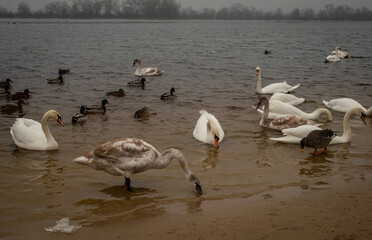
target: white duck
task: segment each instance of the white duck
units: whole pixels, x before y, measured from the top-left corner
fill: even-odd
[[[340,58],[338,54],[338,51],[340,48],[338,45],[335,50],[335,55],[331,54],[333,55],[329,55],[326,57],[324,62],[327,63],[331,62],[335,62],[340,61]]]
[[[287,115],[293,115],[302,118],[310,120],[315,120],[319,118],[322,114],[326,114],[329,121],[333,120],[332,119],[332,115],[330,111],[328,109],[324,108],[320,108],[315,110],[311,113],[307,113],[294,106],[290,105],[290,104],[275,100],[271,101],[270,102],[270,111],[268,117],[268,119],[274,119]],[[255,109],[261,114],[262,114],[264,110],[259,109]]]
[[[305,99],[303,98],[299,98],[291,94],[279,93],[274,93],[270,98],[269,102],[270,101],[277,100],[295,106],[299,105],[305,102]]]
[[[136,76],[157,76],[162,75],[164,71],[161,70],[156,67],[148,67],[142,68],[142,64],[141,60],[137,59],[135,59],[132,66],[133,67],[136,65],[134,64],[138,64],[138,68],[136,70],[134,74]]]
[[[355,100],[351,98],[340,98],[336,99],[333,99],[328,102],[324,100],[321,101],[329,108],[335,111],[342,112],[346,112],[352,108],[357,107],[361,108],[365,111],[367,116],[368,116],[372,115],[372,108],[371,106],[368,110],[361,105],[360,103]]]
[[[272,140],[277,142],[288,143],[300,143],[302,138],[307,136],[311,131],[316,130],[320,130],[319,126],[313,126],[307,125],[305,126],[301,126],[296,128],[286,129],[282,130],[284,137],[274,138],[269,138]],[[351,132],[350,123],[350,119],[352,115],[360,116],[361,120],[366,124],[365,115],[365,111],[361,108],[352,108],[344,115],[343,124],[343,136],[335,136],[329,144],[337,144],[350,142],[352,137]]]
[[[103,144],[84,155],[73,160],[74,162],[85,165],[97,170],[102,170],[114,176],[125,176],[125,183],[128,191],[131,191],[130,180],[130,175],[142,172],[151,169],[159,169],[166,168],[170,164],[172,160],[178,160],[188,180],[195,188],[200,195],[203,194],[201,186],[199,181],[195,174],[190,170],[183,154],[179,151],[175,149],[169,149],[161,153],[157,151],[154,147],[141,139],[131,138],[124,138],[122,139],[114,140]]]
[[[303,125],[315,125],[314,121],[301,118],[294,116],[283,116],[275,119],[271,121],[268,121],[268,117],[270,105],[269,102],[266,97],[260,97],[257,107],[258,109],[262,104],[264,107],[264,111],[261,117],[259,125],[265,127],[272,128],[270,129],[280,130],[288,128],[292,128]]]
[[[13,138],[14,143],[19,147],[31,150],[53,150],[58,149],[58,144],[53,137],[49,129],[47,121],[50,119],[56,120],[59,124],[64,125],[61,121],[61,116],[58,112],[54,110],[50,110],[44,114],[40,123],[31,119],[22,118],[18,118],[10,129],[10,132]]]
[[[339,57],[342,58],[351,58],[350,54],[349,53],[345,51],[341,51],[341,47],[338,46],[338,50],[340,51],[337,51]],[[336,51],[332,51],[332,54],[336,54]]]
[[[218,148],[220,143],[223,141],[224,137],[224,132],[219,122],[215,117],[215,116],[211,114],[204,110],[198,111],[201,115],[196,124],[195,128],[193,132],[193,137],[198,140],[205,143],[215,145],[216,148]]]
[[[293,86],[289,85],[286,81],[278,83],[274,83],[262,88],[262,83],[260,67],[256,67],[256,69],[257,83],[256,92],[260,94],[271,94],[279,92],[280,93],[286,93],[290,92],[294,90],[300,86],[300,84]]]

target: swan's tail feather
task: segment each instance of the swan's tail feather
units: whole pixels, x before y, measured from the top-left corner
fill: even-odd
[[[299,87],[301,84],[298,84],[294,86],[287,91],[287,92],[291,92]]]
[[[87,165],[89,160],[87,157],[83,156],[77,158],[76,157],[73,161],[80,164]]]
[[[323,104],[327,106],[328,107],[329,102],[328,102],[324,100],[322,100]]]

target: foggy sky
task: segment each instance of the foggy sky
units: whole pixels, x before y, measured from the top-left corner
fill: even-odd
[[[181,8],[193,7],[196,11],[206,7],[217,10],[223,7],[228,7],[232,4],[237,2],[241,3],[245,6],[254,7],[258,10],[271,11],[280,8],[285,12],[287,12],[297,8],[301,9],[306,8],[311,8],[315,10],[323,9],[326,4],[331,3],[335,5],[343,5],[345,4],[353,8],[356,8],[364,6],[368,7],[371,11],[372,7],[372,0],[176,0],[176,2],[181,3]],[[15,12],[19,3],[22,2],[26,2],[30,7],[32,11],[39,10],[43,8],[46,4],[52,2],[56,2],[57,0],[4,0],[0,0],[0,6],[5,8],[11,11]],[[74,0],[58,0],[62,2],[65,1],[71,5]],[[119,0],[120,3],[124,0]]]

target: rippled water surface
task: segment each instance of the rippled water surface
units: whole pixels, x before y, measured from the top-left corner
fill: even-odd
[[[263,85],[286,80],[291,85],[302,83],[294,94],[307,100],[300,108],[308,112],[324,106],[321,101],[342,97],[352,97],[368,108],[372,102],[372,46],[370,42],[372,31],[369,22],[191,21],[126,21],[20,20],[13,24],[0,23],[0,80],[13,79],[13,92],[29,88],[33,95],[24,107],[24,117],[39,121],[46,110],[55,109],[61,113],[65,128],[54,122],[48,123],[59,146],[59,151],[28,151],[14,146],[9,130],[17,115],[0,114],[0,237],[12,238],[24,237],[41,239],[50,236],[43,228],[55,225],[56,221],[67,217],[75,224],[88,228],[100,224],[107,224],[118,217],[129,221],[176,212],[181,214],[203,209],[203,205],[211,201],[261,197],[267,191],[289,187],[295,193],[318,187],[331,187],[349,180],[372,174],[371,122],[368,118],[366,126],[357,118],[351,120],[353,138],[351,144],[331,145],[327,154],[315,157],[309,154],[311,148],[301,154],[298,145],[273,143],[268,138],[280,136],[280,132],[264,129],[258,125],[260,117],[251,106],[257,104],[255,67],[261,66]],[[200,198],[187,181],[178,163],[174,162],[166,169],[149,171],[132,176],[133,193],[127,193],[123,186],[125,180],[72,162],[72,160],[104,142],[123,137],[134,137],[143,139],[161,151],[174,147],[183,152],[191,168],[199,177],[206,195]],[[192,133],[202,108],[214,114],[220,122],[225,132],[225,138],[218,150],[194,140]],[[148,77],[145,89],[127,87],[127,82],[134,80],[132,64],[135,58],[141,59],[144,66],[156,66],[166,71],[161,77]],[[86,122],[74,125],[70,123],[72,115],[78,111],[81,105],[99,104],[104,97],[110,101],[105,115],[88,116]],[[338,44],[352,55],[365,58],[344,59],[336,64],[324,64],[323,60]],[[331,123],[320,119],[324,126],[342,134],[342,113],[332,112],[334,119]],[[47,84],[46,79],[56,77],[59,68],[71,69],[62,85]],[[133,119],[134,112],[146,105],[152,114],[148,120],[138,121]],[[175,87],[177,98],[173,101],[162,102],[159,96],[171,88]],[[106,97],[106,92],[123,88],[127,94],[124,98]],[[266,49],[272,51],[271,55],[263,54]],[[0,105],[7,104],[6,100],[1,98]]]

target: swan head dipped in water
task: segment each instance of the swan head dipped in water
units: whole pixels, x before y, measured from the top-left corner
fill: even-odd
[[[103,144],[84,155],[73,160],[74,162],[85,165],[97,170],[102,170],[114,176],[124,176],[127,191],[132,191],[130,184],[131,182],[130,175],[146,171],[150,169],[162,169],[168,167],[172,160],[178,160],[184,172],[187,179],[201,196],[203,193],[202,188],[199,180],[195,174],[189,169],[188,164],[183,154],[179,150],[171,148],[161,153],[156,150],[152,145],[140,139],[132,138],[121,138],[123,139],[114,140]]]

